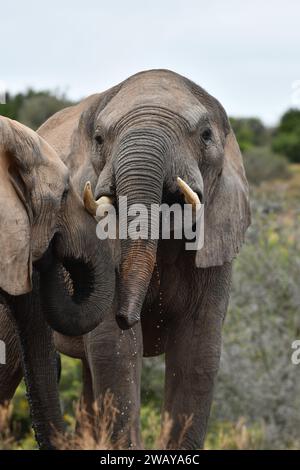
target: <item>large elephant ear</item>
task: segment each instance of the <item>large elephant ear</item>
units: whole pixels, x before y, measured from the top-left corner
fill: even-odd
[[[6,118],[0,117],[0,288],[12,295],[20,295],[31,291],[31,273],[32,269],[30,243],[30,216],[26,202],[26,198],[19,172],[19,166],[26,167],[26,161],[32,158],[33,149],[31,145],[30,133],[23,132],[26,128]],[[13,130],[17,126],[17,133]]]
[[[208,204],[204,206],[204,242],[203,246],[196,254],[196,266],[203,268],[213,266],[218,266],[230,261],[237,255],[244,240],[245,232],[251,221],[249,201],[249,191],[244,169],[242,157],[239,147],[232,129],[226,137],[223,170],[215,189]]]

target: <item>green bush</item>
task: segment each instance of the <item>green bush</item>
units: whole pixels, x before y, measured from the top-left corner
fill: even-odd
[[[258,146],[265,145],[268,143],[270,136],[270,132],[258,118],[235,118],[231,117],[230,119],[231,125],[233,129],[240,147],[242,151],[248,150],[253,146]]]
[[[279,126],[275,132],[273,141],[272,145],[272,149],[276,152],[278,152],[286,156],[290,161],[298,163],[300,162],[300,110],[295,109],[291,109],[282,116]]]
[[[61,405],[65,421],[72,426],[74,423],[74,409],[75,405],[80,398],[82,389],[82,369],[81,360],[71,358],[65,355],[61,354],[62,372],[60,381],[59,386]]]
[[[285,154],[291,162],[300,163],[300,129],[298,134],[290,133],[284,132],[286,133],[281,133],[273,139],[272,149],[276,152]]]
[[[268,193],[253,190],[252,201],[253,222],[248,232],[247,241],[235,263],[233,283],[230,305],[225,323],[222,359],[215,396],[211,425],[222,421],[237,422],[242,415],[250,427],[255,427],[262,423],[264,428],[264,448],[293,448],[299,446],[300,438],[300,376],[298,367],[291,363],[292,341],[299,339],[300,323],[299,317],[300,301],[299,290],[300,268],[300,220],[297,200],[288,200],[286,194],[269,190]]]
[[[164,356],[156,356],[158,357],[146,358],[143,359],[142,379],[141,394],[141,400],[144,405],[149,405],[150,402],[156,410],[160,410],[162,405],[162,401],[164,385]]]
[[[18,121],[35,130],[51,116],[60,110],[72,104],[66,97],[55,92],[45,91],[36,92],[30,89],[27,92],[14,95],[7,94],[6,99],[6,104],[0,104],[0,115],[2,115]]]
[[[288,161],[284,156],[273,153],[268,147],[254,147],[243,153],[246,174],[249,182],[255,185],[259,185],[263,181],[279,178],[286,178],[289,176]]]

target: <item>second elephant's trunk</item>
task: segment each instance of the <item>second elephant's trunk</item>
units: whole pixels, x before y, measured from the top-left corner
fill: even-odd
[[[115,268],[107,241],[99,241],[96,235],[96,228],[95,221],[86,212],[83,206],[79,207],[80,201],[76,201],[75,193],[69,199],[59,233],[53,241],[50,251],[52,255],[50,264],[45,268],[41,270],[41,289],[44,313],[50,326],[56,331],[68,336],[80,336],[94,329],[103,319],[105,314],[108,314],[114,297],[115,283]]]

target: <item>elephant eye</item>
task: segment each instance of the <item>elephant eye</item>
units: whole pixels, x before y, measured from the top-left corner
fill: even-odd
[[[206,143],[208,143],[212,138],[212,132],[210,128],[206,128],[202,133],[201,136],[202,140]]]
[[[95,134],[95,139],[97,143],[97,144],[101,146],[103,143],[103,139],[102,135],[98,134],[96,136]]]

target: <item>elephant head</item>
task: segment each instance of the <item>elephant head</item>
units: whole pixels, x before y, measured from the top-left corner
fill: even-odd
[[[51,146],[37,134],[19,123],[0,116],[0,215],[1,219],[0,248],[1,258],[0,289],[12,297],[30,292],[32,288],[32,270],[36,267],[41,273],[40,280],[44,312],[50,325],[56,330],[69,335],[78,335],[83,334],[97,326],[105,310],[109,307],[114,290],[114,272],[107,245],[103,244],[99,247],[94,228],[94,223],[86,212],[70,181],[68,169]]]
[[[86,161],[87,167],[97,175],[97,181],[93,181],[94,199],[98,200],[104,196],[114,198],[118,207],[122,196],[126,196],[128,205],[140,204],[149,209],[152,204],[183,202],[184,197],[190,203],[189,196],[205,204],[204,246],[195,253],[194,261],[198,269],[221,265],[232,260],[238,252],[250,221],[247,183],[240,151],[225,111],[218,101],[201,88],[184,77],[166,70],[151,70],[134,75],[119,85],[100,95],[96,95],[81,104],[82,112],[71,152],[73,159],[80,158]],[[130,327],[139,320],[141,309],[156,261],[157,239],[121,239],[121,255],[119,275],[119,307],[116,319],[122,328]],[[97,205],[89,190],[86,194],[86,208],[93,213]],[[84,183],[81,179],[80,183],[82,190]]]

